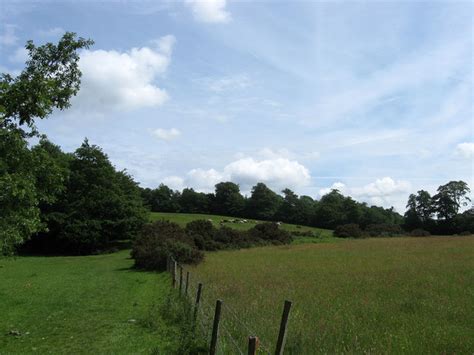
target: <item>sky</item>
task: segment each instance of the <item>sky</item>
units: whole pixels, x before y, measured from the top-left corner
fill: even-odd
[[[317,198],[335,188],[359,201],[403,211],[409,194],[422,189],[435,193],[437,187],[451,180],[465,180],[474,190],[474,144],[473,93],[474,3],[470,1],[228,1],[44,1],[31,2],[0,0],[0,72],[19,73],[27,56],[23,47],[29,38],[38,44],[57,41],[66,30],[96,41],[90,49],[81,51],[82,88],[69,110],[54,112],[52,116],[38,123],[38,129],[67,152],[73,152],[85,138],[103,148],[117,168],[127,170],[143,187],[156,187],[162,182],[175,189],[190,187],[200,191],[212,191],[219,181],[234,181],[246,195],[257,182],[263,182],[276,191],[287,187],[299,194]]]

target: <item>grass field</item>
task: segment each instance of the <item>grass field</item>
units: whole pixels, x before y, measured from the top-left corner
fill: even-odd
[[[211,220],[215,227],[219,227],[222,220],[229,220],[234,219],[233,217],[221,216],[217,215],[195,214],[167,213],[152,212],[150,216],[151,220],[153,221],[161,219],[169,220],[178,224],[183,227],[188,223],[197,219]],[[300,226],[282,223],[281,228],[290,232],[293,231],[305,232],[306,231],[316,233],[321,238],[306,239],[306,242],[315,241],[318,239],[324,240],[329,238],[332,239],[332,231],[330,230],[304,226]],[[240,230],[247,230],[251,228],[262,221],[247,219],[248,223],[223,223],[225,226]]]
[[[288,299],[294,302],[290,320],[287,347],[288,353],[302,354],[325,353],[457,353],[472,354],[474,350],[474,237],[432,237],[428,238],[390,238],[351,240],[339,243],[309,244],[208,253],[203,264],[189,268],[193,282],[203,281],[207,313],[217,298],[221,298],[228,308],[223,310],[223,329],[233,334],[239,346],[244,349],[246,338],[251,331],[261,338],[263,346],[273,352],[284,300]],[[244,321],[249,329],[245,330],[240,321]],[[234,346],[227,341],[229,350]]]
[[[118,253],[96,256],[70,257],[22,257],[0,260],[0,353],[81,353],[86,354],[109,353],[143,353],[150,354],[153,350],[164,354],[173,353],[178,347],[176,333],[179,331],[159,317],[156,309],[164,300],[169,289],[169,277],[164,274],[137,272],[130,268],[133,263],[127,250]]]

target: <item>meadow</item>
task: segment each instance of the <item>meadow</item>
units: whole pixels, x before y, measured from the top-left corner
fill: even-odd
[[[349,240],[339,243],[307,244],[208,253],[204,262],[196,267],[187,268],[192,275],[193,285],[201,281],[204,285],[204,314],[208,316],[217,297],[224,300],[222,349],[224,353],[236,353],[238,348],[244,351],[247,335],[259,335],[264,350],[273,353],[284,300],[291,300],[293,304],[288,330],[287,353],[300,354],[327,353],[459,353],[472,354],[474,345],[474,237],[432,237],[427,238],[388,238]]]
[[[116,253],[96,256],[61,257],[32,257],[26,256],[0,260],[0,353],[81,353],[86,354],[109,353],[119,354],[142,353],[149,354],[153,352],[166,354],[175,353],[179,347],[178,329],[161,317],[157,309],[165,301],[169,291],[170,280],[168,275],[161,273],[138,272],[132,269],[133,261],[129,257],[129,251],[121,251]]]
[[[228,221],[239,218],[224,216],[205,214],[195,214],[173,213],[151,212],[150,217],[151,221],[153,221],[162,219],[171,221],[176,223],[183,227],[188,223],[197,219],[211,220],[215,227],[219,227],[221,225],[233,228],[239,230],[247,230],[253,227],[258,223],[263,223],[263,221],[247,219],[248,223],[238,223],[226,222],[221,224],[220,222],[224,220]],[[300,226],[292,224],[282,223],[279,227],[290,232],[296,231],[301,233],[308,232],[312,233],[318,236],[318,238],[325,239],[333,239],[331,230],[305,226]]]

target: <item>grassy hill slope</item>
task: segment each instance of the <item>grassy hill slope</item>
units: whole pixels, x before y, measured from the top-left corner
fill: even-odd
[[[236,218],[225,216],[202,214],[167,213],[157,212],[151,212],[150,218],[153,221],[161,219],[169,220],[178,224],[184,227],[188,223],[194,220],[200,219],[211,220],[215,227],[219,227],[221,221],[225,220],[229,221],[235,219],[241,220],[240,218]],[[330,230],[306,226],[301,226],[290,224],[282,223],[281,228],[290,232],[294,231],[303,232],[311,232],[323,239],[332,238],[332,231]],[[248,223],[237,223],[227,222],[222,224],[222,225],[240,230],[248,230],[258,223],[262,223],[262,221],[247,219]],[[300,237],[299,240],[303,240]]]

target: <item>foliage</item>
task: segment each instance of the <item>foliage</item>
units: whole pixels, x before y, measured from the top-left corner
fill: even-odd
[[[463,181],[451,181],[448,183],[437,188],[437,194],[433,198],[435,206],[435,210],[437,214],[439,219],[443,219],[449,221],[453,219],[457,214],[459,210],[462,206],[466,206],[470,199],[467,195],[470,191],[468,185]]]
[[[63,165],[58,165],[50,159],[52,151],[56,149],[42,138],[37,148],[30,150],[26,138],[37,134],[34,122],[35,118],[45,119],[55,108],[62,110],[70,106],[70,98],[78,93],[80,82],[80,72],[77,65],[79,58],[77,51],[82,48],[87,48],[94,42],[82,38],[76,39],[74,33],[66,33],[57,45],[50,43],[37,47],[29,40],[26,45],[29,57],[24,70],[16,78],[7,73],[0,76],[0,192],[0,205],[2,212],[2,218],[0,222],[0,255],[12,254],[17,247],[29,239],[31,235],[45,229],[44,218],[40,216],[40,207],[54,202],[63,191],[67,172]],[[30,127],[31,131],[26,133],[24,126]]]
[[[371,224],[366,227],[364,231],[365,233],[372,237],[393,237],[402,235],[404,233],[400,225],[390,224],[380,223],[382,224]]]
[[[224,215],[235,216],[237,217],[242,215],[245,207],[245,201],[243,197],[240,193],[240,189],[238,185],[234,183],[230,182],[222,182],[215,185],[215,196],[213,200],[213,212]]]
[[[270,189],[263,183],[258,183],[252,188],[252,192],[250,197],[248,201],[247,212],[250,217],[253,218],[265,220],[272,220],[279,208],[282,202],[282,198]]]
[[[290,233],[282,229],[275,223],[262,223],[256,225],[252,228],[248,230],[248,232],[250,239],[256,242],[260,242],[273,244],[278,245],[283,244],[287,244],[291,243],[292,239]]]
[[[25,45],[29,58],[26,63],[26,67],[16,78],[4,73],[0,78],[0,128],[13,128],[24,125],[34,129],[34,118],[42,119],[50,115],[54,108],[62,110],[70,108],[70,98],[79,92],[81,72],[78,67],[79,56],[77,51],[82,48],[88,48],[93,44],[93,40],[81,38],[76,39],[76,33],[66,32],[57,44],[47,43],[37,48],[31,40]]]
[[[430,232],[419,228],[417,229],[415,229],[410,232],[410,236],[417,237],[423,237],[430,236],[431,234]]]
[[[360,228],[358,224],[350,223],[351,224],[346,224],[335,227],[334,234],[335,237],[344,238],[362,238],[363,236],[363,232]]]
[[[150,224],[146,224],[139,235],[134,242],[131,255],[135,262],[135,267],[150,270],[165,270],[168,257],[174,257],[178,262],[190,264],[200,262],[204,256],[196,247],[193,241],[178,224],[167,221],[157,221]]]
[[[69,159],[69,175],[65,192],[57,202],[49,206],[45,213],[49,227],[49,232],[38,236],[37,244],[50,251],[78,254],[94,253],[106,249],[111,241],[133,239],[141,228],[146,219],[146,212],[142,205],[142,201],[137,185],[126,172],[115,170],[108,158],[98,146],[90,145],[86,139],[84,142]]]
[[[0,207],[2,215],[0,219],[0,255],[11,255],[15,250],[15,248],[41,229],[41,223],[38,205],[39,201],[38,193],[36,185],[34,158],[25,141],[19,132],[15,130],[0,129]]]

